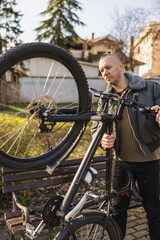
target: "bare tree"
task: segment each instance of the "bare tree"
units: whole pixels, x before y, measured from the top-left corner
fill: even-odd
[[[146,22],[149,15],[149,13],[148,11],[141,8],[129,8],[131,9],[126,8],[124,9],[115,9],[114,13],[112,17],[113,22],[112,35],[121,40],[126,44],[124,44],[124,48],[123,50],[126,55],[127,51],[130,41],[131,36],[135,38],[137,37],[140,32],[144,27],[145,23]]]
[[[143,8],[131,8],[119,9],[115,9],[114,13],[112,16],[113,25],[112,30],[112,35],[124,42],[123,52],[125,56],[127,56],[125,60],[126,62],[126,66],[131,69],[133,70],[135,62],[133,58],[133,50],[132,46],[134,45],[134,39],[137,38],[140,33],[144,28],[146,26],[146,22],[148,22],[152,21],[152,26],[149,26],[149,27],[148,31],[153,34],[154,38],[152,44],[154,44],[154,39],[155,41],[159,38],[160,34],[160,33],[157,29],[157,25],[160,25],[160,0],[157,0],[153,1],[153,6],[150,10]]]

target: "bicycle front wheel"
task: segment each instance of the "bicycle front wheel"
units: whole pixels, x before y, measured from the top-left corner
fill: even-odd
[[[80,112],[84,112],[88,110],[88,87],[86,78],[82,69],[76,60],[66,51],[60,47],[45,43],[28,43],[17,47],[9,51],[0,57],[0,134],[0,161],[3,165],[11,167],[27,169],[37,167],[56,162],[60,158],[66,153],[69,154],[79,139],[84,128],[84,122],[70,122],[52,123],[48,122],[43,125],[40,116],[41,111],[53,109],[55,115],[58,108],[73,108],[77,109],[76,114]]]
[[[114,221],[113,219],[108,219],[104,231],[103,228],[104,224],[106,215],[98,211],[89,211],[85,213],[85,214],[78,217],[71,224],[71,230],[75,235],[77,240],[94,240],[92,239],[100,240],[102,239],[102,235],[104,240],[121,240],[123,239],[119,229],[117,225]],[[58,233],[54,240],[71,240],[73,239],[70,232],[65,228],[59,233]]]

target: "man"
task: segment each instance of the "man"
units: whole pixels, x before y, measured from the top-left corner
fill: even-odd
[[[101,58],[99,62],[99,69],[104,79],[108,84],[106,92],[114,92],[119,94],[129,100],[131,100],[135,92],[138,92],[139,96],[139,102],[152,108],[152,110],[156,111],[156,118],[147,118],[142,114],[129,108],[125,107],[122,114],[122,119],[117,124],[117,135],[114,131],[111,135],[104,134],[101,140],[101,147],[105,150],[114,146],[115,144],[116,134],[118,137],[118,160],[116,163],[113,187],[116,191],[117,190],[125,186],[127,178],[126,172],[130,170],[137,181],[140,192],[143,198],[143,206],[147,214],[149,230],[151,240],[160,240],[160,184],[159,180],[160,170],[160,127],[159,129],[160,121],[160,86],[158,83],[143,79],[129,73],[124,73],[124,66],[116,54],[105,53]],[[120,227],[124,237],[126,230],[127,211],[130,200],[128,196],[122,196],[115,198],[114,203],[113,218],[116,220]],[[94,134],[97,128],[98,123],[94,122],[92,128],[92,134]],[[99,110],[103,110],[103,106],[99,103]]]

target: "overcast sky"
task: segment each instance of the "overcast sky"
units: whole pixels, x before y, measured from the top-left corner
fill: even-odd
[[[81,21],[82,21],[87,25],[84,27],[77,27],[76,30],[79,36],[85,39],[90,39],[93,32],[95,33],[95,37],[99,37],[104,36],[108,34],[112,34],[112,22],[111,17],[116,7],[120,8],[133,7],[140,7],[151,8],[155,0],[139,0],[137,1],[133,0],[78,0],[83,8],[83,11],[77,13]],[[43,11],[47,8],[49,0],[16,0],[17,4],[18,4],[16,9],[21,11],[24,15],[21,22],[22,30],[25,32],[21,35],[21,39],[25,42],[30,42],[35,40],[36,34],[34,29],[40,25],[40,20],[45,20],[38,14]]]

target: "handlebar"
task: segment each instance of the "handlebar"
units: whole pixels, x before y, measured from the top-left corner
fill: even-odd
[[[136,110],[147,116],[156,116],[157,112],[155,110],[151,110],[151,107],[148,107],[138,102],[138,97],[139,97],[137,92],[133,94],[133,97],[131,101],[129,101],[125,99],[120,97],[121,96],[115,93],[105,93],[101,91],[97,91],[96,89],[92,88],[90,89],[94,92],[94,96],[100,98],[104,101],[111,100],[118,102],[121,105],[126,106],[134,110]]]
[[[90,89],[94,92],[94,96],[100,98],[105,102],[111,100],[112,100],[118,103],[115,105],[110,104],[112,105],[110,106],[115,106],[118,108],[113,112],[109,113],[109,110],[105,115],[105,111],[102,110],[102,114],[98,114],[94,111],[79,112],[77,108],[66,109],[64,108],[57,109],[56,115],[55,113],[55,109],[42,109],[39,114],[39,117],[42,118],[42,123],[41,125],[43,126],[45,122],[52,122],[54,127],[56,122],[81,122],[79,121],[89,122],[90,120],[97,121],[116,120],[120,120],[122,117],[123,107],[121,106],[126,106],[132,109],[140,112],[146,116],[147,117],[155,117],[157,113],[156,111],[152,110],[151,109],[151,108],[139,103],[138,100],[138,93],[135,93],[131,101],[125,100],[127,99],[121,98],[118,94],[110,93],[106,93],[100,92],[92,88]]]

